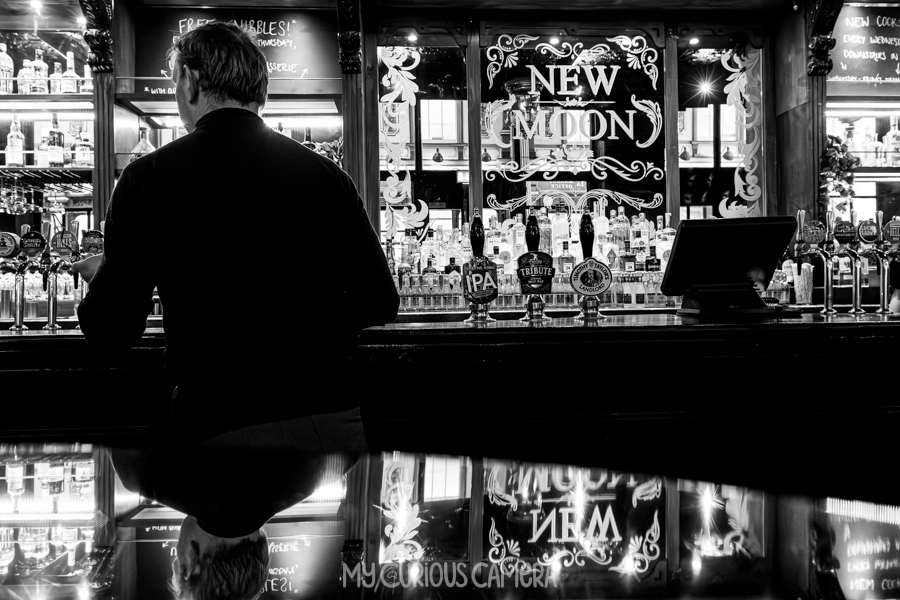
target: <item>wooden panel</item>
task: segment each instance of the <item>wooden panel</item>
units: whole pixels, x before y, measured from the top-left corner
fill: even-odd
[[[806,103],[808,98],[806,67],[807,58],[806,49],[805,23],[802,11],[792,11],[788,5],[774,21],[776,27],[772,39],[772,53],[774,73],[775,115],[780,115],[791,109]]]
[[[472,26],[468,31],[466,55],[467,69],[467,98],[468,106],[469,180],[468,216],[464,216],[464,221],[470,221],[476,208],[483,212],[483,189],[481,157],[482,153],[481,138],[481,86],[480,51],[480,28]]]
[[[94,100],[96,117],[94,122],[95,156],[95,163],[93,173],[93,182],[94,186],[93,199],[94,225],[98,228],[101,221],[105,219],[107,205],[114,187],[115,177],[115,138],[113,128],[115,107],[114,100],[114,73],[94,73]]]
[[[124,2],[117,2],[114,7],[113,35],[114,43],[114,73],[118,78],[134,76],[135,51],[134,32],[134,24],[131,10],[128,4]],[[116,93],[134,93],[134,81],[130,79],[118,79]]]
[[[362,67],[364,80],[363,97],[365,137],[364,135],[364,163],[362,173],[365,179],[363,196],[370,219],[377,233],[382,229],[380,201],[379,135],[378,92],[378,65],[376,36],[371,22],[366,20],[366,13],[363,13]]]
[[[678,56],[677,39],[671,30],[667,30],[665,39],[664,60],[665,93],[664,106],[664,128],[666,139],[665,155],[667,180],[666,185],[666,212],[671,213],[671,227],[677,227],[680,215],[680,188],[679,165],[678,128]]]

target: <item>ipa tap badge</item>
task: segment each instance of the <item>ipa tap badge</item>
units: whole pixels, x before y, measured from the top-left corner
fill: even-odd
[[[573,270],[570,277],[570,282],[576,293],[586,296],[596,296],[605,292],[610,288],[612,281],[612,273],[610,269],[607,265],[592,258],[589,258],[578,264]]]
[[[463,265],[463,291],[466,301],[476,304],[487,304],[493,301],[498,297],[497,276],[497,264],[482,256],[476,256]]]
[[[530,251],[522,254],[518,259],[517,273],[523,295],[538,294],[549,294],[552,290],[552,283],[555,269],[552,265],[553,259],[548,253],[536,251]]]

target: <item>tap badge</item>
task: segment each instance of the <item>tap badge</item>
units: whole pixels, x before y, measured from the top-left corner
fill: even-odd
[[[552,282],[555,271],[552,257],[544,252],[530,251],[522,254],[518,259],[517,275],[520,282],[522,293],[526,295],[537,294],[550,294],[552,289]]]
[[[32,259],[39,258],[46,246],[47,242],[43,235],[36,231],[28,231],[22,235],[20,244],[22,252],[27,258]]]
[[[13,257],[17,249],[17,243],[12,234],[4,232],[0,232],[0,259]]]
[[[58,231],[53,237],[51,243],[52,249],[58,253],[63,258],[69,258],[77,248],[77,241],[74,234],[67,231]]]
[[[803,241],[812,245],[818,245],[824,241],[826,229],[824,225],[818,221],[807,221],[804,225],[803,229],[801,233]]]
[[[895,244],[900,243],[900,220],[892,220],[887,223],[883,229],[884,240],[891,244]]]
[[[607,265],[592,258],[589,258],[578,264],[573,270],[570,277],[570,282],[576,293],[587,296],[596,296],[605,292],[610,288],[612,281],[612,273],[610,269]]]
[[[87,254],[103,254],[103,235],[100,231],[94,230],[85,230],[82,235],[82,253]]]
[[[835,224],[834,232],[834,236],[837,241],[843,244],[850,243],[856,241],[856,229],[851,222],[844,221],[840,221]]]
[[[871,220],[867,220],[859,223],[857,230],[858,235],[860,240],[865,243],[872,244],[877,242],[879,237],[879,232],[877,224]]]
[[[475,304],[487,304],[493,301],[498,297],[497,275],[497,264],[482,256],[473,258],[463,265],[463,294],[466,301]]]

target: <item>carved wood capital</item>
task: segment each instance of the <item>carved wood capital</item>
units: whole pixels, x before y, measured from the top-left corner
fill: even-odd
[[[843,4],[843,0],[812,0],[809,6],[808,24],[809,32],[807,73],[811,76],[825,76],[831,71],[833,63],[830,57],[830,51],[835,47],[835,41],[831,36]]]
[[[337,0],[338,15],[339,63],[344,74],[361,74],[361,33],[360,0]]]

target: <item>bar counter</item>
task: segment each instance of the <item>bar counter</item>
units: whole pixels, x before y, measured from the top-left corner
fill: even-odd
[[[900,318],[873,314],[822,316],[812,311],[799,318],[705,323],[664,309],[647,314],[611,314],[600,322],[584,322],[568,317],[531,325],[511,318],[476,327],[459,321],[395,323],[362,331],[355,360],[358,380],[367,386],[360,399],[372,448],[582,464],[604,464],[610,467],[702,479],[737,473],[742,485],[835,495],[835,487],[847,486],[848,497],[896,503],[893,481],[883,473],[882,454],[892,452],[900,427],[895,365],[900,334]],[[0,439],[69,439],[116,443],[145,439],[165,408],[167,389],[162,370],[165,335],[153,317],[141,343],[129,353],[106,355],[91,346],[77,330],[41,331],[37,322],[24,334],[0,330],[0,385],[4,394]],[[837,483],[841,469],[852,464],[857,484]],[[284,330],[286,339],[302,339],[302,323]],[[329,390],[302,390],[326,404]]]

